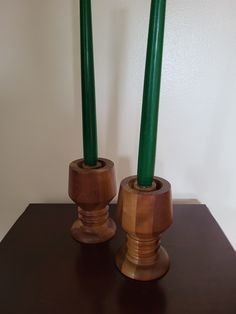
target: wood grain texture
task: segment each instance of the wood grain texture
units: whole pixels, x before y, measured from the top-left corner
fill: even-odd
[[[169,268],[169,258],[167,253],[161,245],[160,238],[160,234],[171,225],[173,218],[173,214],[171,196],[171,187],[168,181],[158,177],[154,177],[154,184],[152,188],[146,189],[138,188],[136,184],[136,175],[123,179],[120,186],[117,209],[119,220],[123,229],[127,232],[127,240],[118,252],[116,256],[116,265],[123,274],[133,279],[145,281],[156,279],[165,275]]]
[[[112,238],[116,231],[116,226],[113,220],[109,216],[109,204],[116,194],[116,190],[114,168],[113,162],[107,159],[99,158],[97,167],[88,167],[83,164],[83,159],[72,161],[69,167],[69,195],[74,202],[78,205],[78,218],[72,226],[71,231],[73,236],[77,241],[85,243],[98,243],[106,241]]]

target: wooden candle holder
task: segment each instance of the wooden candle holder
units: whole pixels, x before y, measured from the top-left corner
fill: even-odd
[[[136,176],[132,176],[124,179],[121,183],[118,200],[118,218],[123,228],[127,233],[127,241],[118,252],[116,256],[116,264],[121,273],[133,279],[144,281],[156,279],[165,275],[169,268],[169,258],[167,252],[160,244],[160,234],[172,224],[173,216],[171,194],[171,187],[168,181],[158,177],[154,177],[153,186],[148,188],[141,188],[137,186]]]
[[[116,188],[113,162],[107,159],[99,158],[97,165],[94,167],[89,167],[83,164],[83,159],[76,160],[70,163],[69,170],[69,196],[78,206],[78,218],[71,227],[72,236],[78,241],[84,243],[99,243],[104,242],[113,237],[116,231],[116,226],[113,220],[109,217],[108,206],[109,202],[113,199],[116,194]]]

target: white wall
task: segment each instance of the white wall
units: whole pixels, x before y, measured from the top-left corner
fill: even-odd
[[[0,129],[1,158],[0,169],[0,238],[4,235],[30,202],[70,202],[67,193],[68,162],[82,155],[81,134],[81,117],[78,1],[50,0],[0,0]],[[234,227],[236,216],[236,165],[236,152],[234,136],[236,132],[236,94],[236,0],[168,0],[165,39],[156,168],[156,174],[171,181],[175,198],[196,198],[207,204],[234,246],[236,247],[236,231]],[[93,0],[94,43],[96,72],[98,135],[100,155],[115,160],[118,180],[136,172],[141,102],[150,0]]]

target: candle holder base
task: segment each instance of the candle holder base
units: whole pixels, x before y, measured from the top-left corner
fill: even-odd
[[[109,217],[108,206],[104,208],[99,210],[92,211],[88,211],[78,208],[79,217],[72,226],[71,231],[73,238],[78,241],[84,243],[99,243],[104,242],[112,238],[116,232],[116,225],[113,220]]]
[[[72,161],[69,167],[69,195],[74,202],[78,205],[78,218],[72,226],[71,231],[73,237],[78,241],[84,243],[99,243],[104,242],[112,238],[116,231],[116,226],[113,220],[109,216],[109,203],[114,197],[116,193],[114,166],[113,162],[107,159],[99,158],[98,162],[96,167],[89,167],[83,164],[83,159]]]
[[[144,240],[142,241],[138,240],[134,240],[134,251],[132,252],[129,247],[133,247],[128,235],[128,240],[126,241],[130,244],[125,244],[118,252],[116,256],[116,264],[121,273],[128,277],[132,279],[143,281],[147,281],[161,278],[168,272],[169,268],[169,257],[166,251],[163,247],[159,245],[159,241],[155,239]],[[145,254],[140,253],[143,251]]]
[[[116,256],[116,264],[121,273],[130,278],[143,281],[158,279],[164,276],[169,269],[169,258],[167,252],[160,244],[160,234],[171,225],[173,217],[172,216],[171,187],[169,182],[161,178],[155,177],[152,187],[143,189],[137,186],[136,176],[132,176],[124,179],[121,183],[118,200],[118,218],[123,228],[127,233],[126,243],[121,247]]]

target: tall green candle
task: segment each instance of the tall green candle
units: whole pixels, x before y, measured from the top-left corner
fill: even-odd
[[[149,26],[146,62],[144,84],[143,98],[141,122],[139,147],[138,168],[138,173],[137,177],[138,185],[142,187],[151,186],[153,180],[155,163],[157,128],[158,119],[159,99],[160,91],[161,73],[163,42],[166,0],[152,0],[151,4]]]
[[[93,48],[92,23],[91,2],[90,0],[80,0],[80,22],[81,66],[82,107],[83,127],[83,139],[84,161],[85,165],[90,166],[95,166],[97,162],[97,139],[96,116],[96,109],[95,86],[94,71]]]

